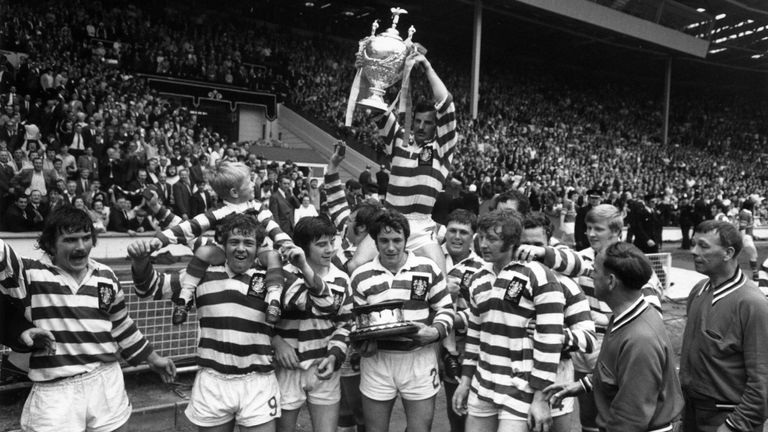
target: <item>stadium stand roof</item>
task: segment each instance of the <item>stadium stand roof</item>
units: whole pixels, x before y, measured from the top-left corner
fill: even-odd
[[[711,42],[705,59],[697,59],[645,41],[552,13],[526,4],[537,2],[510,0],[483,0],[484,13],[483,30],[485,35],[493,35],[495,44],[501,39],[527,47],[533,52],[542,47],[561,46],[558,51],[580,55],[591,45],[597,44],[644,52],[653,56],[679,58],[755,72],[768,72],[768,3],[764,0],[588,0],[617,11]],[[443,39],[436,43],[443,44],[450,38],[455,44],[468,47],[471,40],[472,21],[474,0],[372,0],[364,2],[352,0],[275,0],[263,2],[268,6],[277,7],[295,15],[304,15],[309,19],[319,22],[324,17],[328,19],[319,30],[339,33],[344,36],[363,36],[375,17],[387,22],[389,7],[396,6],[407,9],[410,14],[401,21],[417,26],[417,34],[414,39],[434,38],[437,31]]]

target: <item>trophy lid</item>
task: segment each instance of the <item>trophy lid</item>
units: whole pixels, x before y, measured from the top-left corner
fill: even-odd
[[[391,27],[382,32],[380,36],[390,37],[402,41],[402,40],[397,29],[397,25],[401,14],[408,14],[407,10],[398,7],[394,7],[390,9],[392,16],[392,22]]]

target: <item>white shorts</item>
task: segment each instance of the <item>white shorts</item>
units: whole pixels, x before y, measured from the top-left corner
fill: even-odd
[[[413,252],[428,244],[433,244],[437,245],[436,234],[437,224],[429,217],[421,217],[417,218],[407,218],[409,223],[410,235],[407,240],[406,247],[407,250]]]
[[[475,392],[470,390],[467,402],[467,414],[476,417],[482,418],[491,417],[495,417],[499,420],[527,421],[527,418],[523,418],[503,409],[497,404],[481,400],[477,396]]]
[[[361,361],[361,377],[360,390],[362,394],[371,399],[379,401],[386,401],[394,399],[399,394],[404,400],[424,400],[434,396],[439,392],[441,386],[437,358],[434,346],[430,345],[412,351],[379,351],[371,357],[363,357]]]
[[[601,333],[596,333],[596,343],[593,352],[589,354],[584,353],[580,351],[571,353],[574,371],[584,374],[591,374],[594,370],[601,347],[604,335]]]
[[[20,422],[22,431],[61,431],[86,430],[96,432],[110,432],[122,426],[128,421],[132,411],[125,388],[122,371],[117,361],[101,365],[91,372],[52,382],[35,383],[25,403]]]
[[[561,384],[574,382],[574,369],[572,360],[568,359],[561,359],[558,365],[557,373],[555,381],[556,384]],[[551,408],[551,416],[556,417],[568,414],[574,411],[574,398],[572,397],[563,398],[561,407],[557,408]]]
[[[255,373],[241,375],[234,375],[222,374],[207,368],[202,368],[198,373],[195,379],[189,403],[185,413],[188,418],[193,424],[203,427],[213,427],[225,424],[235,419],[237,424],[247,428],[267,423],[281,416],[279,385],[274,373],[265,374]]]
[[[313,405],[332,405],[337,403],[341,400],[340,379],[340,371],[335,371],[328,380],[321,380],[316,376],[317,366],[312,366],[309,370],[299,369],[288,369],[278,368],[276,373],[280,389],[281,399],[281,408],[284,410],[297,410],[301,408],[306,400]]]

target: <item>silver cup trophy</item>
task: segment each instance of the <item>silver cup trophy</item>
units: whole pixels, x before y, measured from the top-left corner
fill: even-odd
[[[387,89],[395,84],[403,78],[403,72],[406,58],[415,46],[411,40],[415,30],[413,26],[409,28],[407,40],[403,40],[396,28],[401,14],[407,14],[406,10],[399,8],[391,8],[393,17],[391,27],[377,35],[375,33],[379,25],[377,20],[373,23],[371,34],[359,42],[358,59],[362,64],[361,69],[363,77],[368,81],[370,94],[357,103],[361,106],[386,112],[388,106],[383,97]]]

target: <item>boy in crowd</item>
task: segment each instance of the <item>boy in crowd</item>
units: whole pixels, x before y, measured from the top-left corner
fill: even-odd
[[[209,229],[217,226],[223,218],[233,213],[254,212],[258,220],[264,227],[274,245],[278,246],[292,244],[291,240],[273,220],[271,212],[262,206],[260,201],[254,199],[254,187],[248,166],[241,162],[224,162],[219,164],[210,183],[215,192],[223,201],[223,207],[198,215],[158,234],[151,242],[153,251],[172,243],[189,244],[195,251],[195,256],[189,264],[187,273],[181,280],[182,290],[179,296],[178,305],[173,314],[173,324],[180,324],[185,321],[194,295],[195,289],[209,264],[221,264],[223,259],[221,246],[213,245],[206,245],[195,248],[191,246],[199,244],[198,238]],[[282,289],[282,263],[278,252],[265,245],[260,245],[259,253],[260,261],[267,264],[267,275],[265,280],[267,292],[267,301],[269,305],[268,318],[270,322],[276,322],[280,314],[280,293]]]

